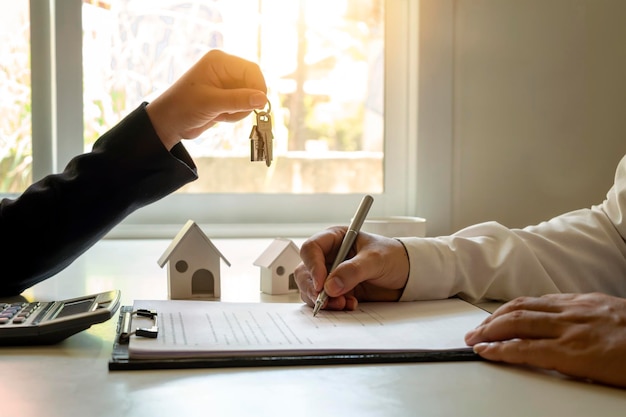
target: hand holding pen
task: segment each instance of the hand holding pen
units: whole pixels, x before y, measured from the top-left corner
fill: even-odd
[[[373,202],[373,197],[369,195],[365,195],[362,200],[343,239],[342,243],[338,251],[334,262],[328,272],[332,273],[339,264],[344,261],[348,253],[355,241],[366,217]],[[328,297],[324,289],[322,289],[315,302],[313,311],[313,315],[316,316]]]

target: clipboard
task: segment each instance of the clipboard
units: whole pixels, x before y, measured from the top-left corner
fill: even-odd
[[[484,359],[474,353],[471,347],[450,350],[407,352],[348,353],[336,354],[275,355],[254,354],[256,355],[210,358],[132,359],[129,355],[129,347],[127,337],[130,326],[128,322],[129,313],[132,317],[134,311],[132,306],[121,306],[111,358],[108,364],[108,371],[140,370],[190,369],[195,368],[215,368],[297,366],[372,364],[414,363],[427,362],[479,361]]]

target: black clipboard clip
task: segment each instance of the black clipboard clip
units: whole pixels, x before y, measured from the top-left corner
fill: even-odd
[[[133,311],[124,311],[121,326],[121,331],[119,335],[119,343],[126,344],[129,342],[131,336],[135,335],[139,337],[153,338],[157,338],[158,334],[158,315],[155,310],[141,309]],[[154,322],[151,328],[137,328],[133,331],[131,331],[132,319],[133,316],[145,317],[153,320]]]

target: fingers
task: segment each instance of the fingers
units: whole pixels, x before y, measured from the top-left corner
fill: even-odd
[[[198,64],[203,67],[203,71],[210,80],[216,82],[216,86],[227,89],[240,88],[248,88],[260,91],[266,94],[267,90],[265,80],[259,67],[257,64],[237,56],[226,53],[220,50],[211,50],[202,57]]]
[[[205,55],[169,88],[145,107],[157,134],[168,150],[182,139],[192,139],[200,135],[204,130],[221,121],[231,122],[240,120],[249,115],[252,110],[265,108],[267,101],[265,80],[258,66],[250,61],[213,49]]]
[[[519,297],[501,306],[479,326],[466,334],[465,342],[472,346],[477,343],[506,340],[517,338],[525,339],[556,338],[562,334],[565,327],[569,324],[572,307],[589,295],[571,294],[550,294],[539,297]]]
[[[234,122],[242,119],[248,116],[250,112],[256,109],[262,109],[266,106],[268,99],[264,93],[257,90],[244,88],[234,89],[223,89],[212,87],[207,87],[205,93],[200,96],[205,101],[199,105],[209,108],[214,107],[219,103],[219,114],[214,120],[218,122]]]
[[[556,338],[562,333],[563,321],[559,315],[563,310],[563,304],[573,299],[576,295],[568,294],[553,294],[540,297],[519,297],[501,306],[479,326],[466,334],[465,340],[468,345],[472,345],[483,342],[487,342],[509,340],[517,338],[525,339]]]
[[[329,275],[324,285],[325,292],[331,297],[336,297],[354,289],[360,283],[370,278],[371,269],[368,269],[368,265],[377,263],[373,262],[368,253],[359,252],[354,257],[343,262]]]
[[[300,276],[296,275],[296,281],[300,286],[300,281],[305,285],[309,283],[312,284],[314,290],[317,292],[321,291],[328,274],[328,268],[327,264],[331,263],[340,246],[346,231],[346,227],[333,227],[318,233],[314,235],[303,244],[300,251],[302,262],[305,268],[301,270]]]
[[[475,352],[485,359],[493,361],[504,362],[512,364],[526,365],[548,369],[555,369],[555,365],[559,363],[559,351],[554,349],[555,345],[554,341],[541,339],[539,340],[527,340],[515,339],[500,342],[482,343],[477,344],[473,348]]]
[[[331,257],[336,251],[338,247],[336,242],[341,242],[345,229],[342,231],[338,228],[331,228],[318,233],[314,235],[302,244],[300,251],[300,255],[302,262],[295,268],[294,275],[296,283],[300,291],[301,299],[310,306],[313,306],[318,295],[322,288],[327,275],[326,259]]]
[[[317,295],[319,292],[315,288],[311,274],[309,269],[305,265],[301,263],[295,268],[294,273],[295,280],[300,292],[300,296],[303,301],[308,305],[312,307],[314,306]]]
[[[486,324],[495,319],[503,315],[519,310],[554,312],[554,313],[562,311],[562,307],[555,301],[557,301],[554,296],[570,296],[563,294],[553,294],[540,297],[519,297],[504,304],[494,311],[492,315],[487,318],[482,324]]]
[[[183,100],[194,96],[197,101],[194,105],[201,109],[205,109],[206,115],[216,121],[237,121],[247,116],[252,110],[265,108],[268,101],[266,95],[267,89],[264,78],[257,64],[219,50],[211,50],[200,59],[180,80],[181,90],[184,94]]]
[[[329,265],[333,260],[340,246],[346,231],[346,227],[333,227],[314,235],[303,244],[300,251],[302,262],[296,269],[294,274],[296,282],[298,286],[302,300],[310,306],[313,306],[318,295],[322,289],[327,278]],[[353,310],[357,307],[358,303],[357,299],[351,294],[334,295],[329,297],[322,308],[330,310]]]
[[[613,372],[604,366],[596,366],[600,359],[591,357],[586,360],[578,354],[574,354],[561,346],[558,340],[552,339],[528,340],[515,339],[501,342],[481,343],[473,347],[474,351],[486,360],[501,362],[518,365],[523,365],[550,370],[554,370],[573,377],[586,379],[590,378],[601,382],[623,386],[626,382],[619,372]]]
[[[355,310],[358,304],[357,300],[354,296],[350,295],[343,295],[335,297],[329,297],[322,309],[328,310],[347,311],[351,311]]]
[[[498,309],[491,318],[466,335],[466,342],[471,345],[476,353],[488,360],[527,365],[542,368],[555,370],[567,375],[588,379],[619,386],[626,386],[625,370],[623,358],[626,350],[626,335],[623,331],[623,324],[626,320],[626,303],[624,299],[597,293],[586,294],[558,294],[534,298],[525,298],[517,299]]]
[[[295,275],[301,298],[305,303],[311,307],[314,307],[315,302],[320,291],[315,289],[309,270],[302,264],[301,264],[295,268]],[[358,302],[354,296],[350,295],[328,298],[323,307],[323,309],[336,310],[352,310],[356,309]]]
[[[395,301],[399,298],[408,278],[409,262],[404,246],[398,240],[361,232],[357,238],[354,248],[355,254],[340,264],[332,273],[328,274],[328,269],[336,254],[346,231],[346,227],[334,227],[315,235],[303,244],[300,252],[302,263],[296,268],[295,277],[302,299],[309,305],[313,305],[323,286],[329,298],[323,308],[337,310],[354,310],[360,301]]]
[[[403,245],[398,240],[361,232],[355,244],[356,255],[340,264],[329,276],[324,287],[329,296],[338,296],[354,290],[358,287],[358,294],[367,295],[364,299],[385,301],[389,299],[390,295],[396,300],[400,294],[400,290],[404,288],[408,279],[409,269],[408,257]]]
[[[498,309],[503,313],[514,310],[524,309],[529,310],[551,312],[558,312],[562,311],[564,303],[568,303],[580,295],[576,294],[548,294],[540,297],[519,297],[505,304]]]
[[[252,110],[264,108],[268,101],[266,95],[267,89],[264,77],[258,65],[239,57],[225,53],[219,50],[211,50],[199,62],[200,67],[209,66],[203,74],[208,80],[208,85],[214,87],[204,96],[220,104],[223,113],[217,121],[223,121],[232,122],[240,120],[248,115]]]
[[[515,339],[549,339],[559,337],[562,332],[563,327],[563,323],[559,320],[558,313],[553,313],[522,310],[516,310],[494,318],[487,323],[481,325],[466,334],[465,341],[469,346],[484,342],[501,341]]]

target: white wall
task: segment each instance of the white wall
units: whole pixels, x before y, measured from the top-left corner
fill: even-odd
[[[520,227],[540,221],[561,213],[601,202],[612,182],[615,166],[626,150],[626,0],[422,0],[420,11],[420,73],[424,67],[427,73],[420,75],[419,145],[418,212],[429,220],[429,235],[446,234],[476,222],[496,220],[510,227]]]

